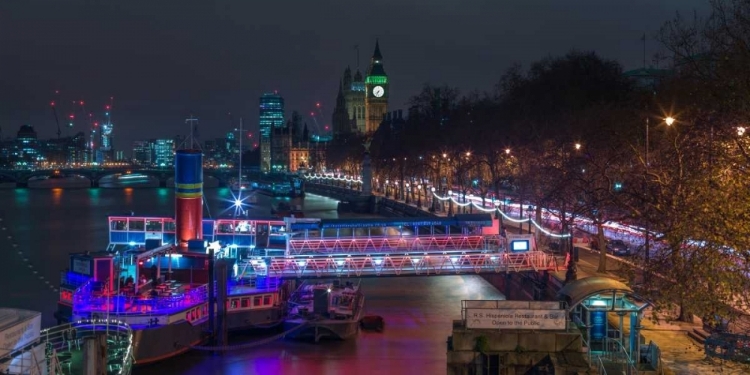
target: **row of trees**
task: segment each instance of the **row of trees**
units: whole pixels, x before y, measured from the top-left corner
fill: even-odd
[[[735,315],[735,307],[748,307],[750,248],[749,140],[744,128],[750,121],[750,7],[747,1],[716,1],[711,17],[705,19],[677,17],[664,25],[657,38],[674,54],[673,70],[656,86],[640,87],[623,75],[622,67],[616,62],[600,58],[595,53],[573,51],[562,57],[546,58],[526,67],[514,66],[502,76],[491,94],[474,92],[463,95],[454,87],[427,85],[411,99],[408,119],[403,126],[383,126],[372,136],[372,157],[378,181],[419,182],[427,194],[428,185],[444,192],[450,189],[486,197],[503,195],[503,188],[511,186],[519,199],[538,205],[537,220],[541,218],[541,208],[555,208],[566,231],[576,217],[589,217],[599,226],[599,243],[603,243],[602,224],[612,221],[632,223],[644,228],[645,243],[659,251],[643,252],[636,258],[639,265],[658,277],[645,277],[645,290],[658,290],[657,307],[666,310],[679,305],[679,317],[688,318],[692,312],[704,317]],[[329,162],[353,169],[360,165],[363,139],[343,139]],[[603,256],[600,267],[603,272],[607,260]]]

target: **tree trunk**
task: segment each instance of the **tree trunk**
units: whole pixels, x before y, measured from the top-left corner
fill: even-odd
[[[606,271],[607,259],[606,244],[605,242],[606,240],[604,232],[603,225],[598,219],[596,224],[597,228],[597,242],[600,254],[599,255],[599,263],[597,271],[599,273],[605,273]]]

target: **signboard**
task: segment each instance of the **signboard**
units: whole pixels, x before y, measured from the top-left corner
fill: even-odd
[[[39,336],[41,328],[41,314],[36,312],[36,315],[29,319],[24,320],[0,332],[0,357],[5,355],[13,351],[20,349],[36,340]]]
[[[518,329],[541,330],[564,330],[566,326],[565,310],[557,309],[552,310],[516,309],[478,309],[470,308],[466,310],[466,324],[467,328],[485,329]]]
[[[82,259],[72,258],[72,271],[76,273],[87,275],[91,276],[91,259]]]

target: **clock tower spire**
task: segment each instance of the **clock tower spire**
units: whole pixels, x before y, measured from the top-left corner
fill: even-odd
[[[371,134],[377,130],[387,110],[389,91],[389,87],[388,78],[383,67],[383,58],[380,49],[378,40],[376,40],[375,49],[371,59],[370,65],[367,71],[365,82],[365,133]]]

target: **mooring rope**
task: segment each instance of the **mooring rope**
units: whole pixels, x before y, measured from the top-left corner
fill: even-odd
[[[246,349],[251,348],[269,343],[277,340],[289,334],[306,327],[308,323],[303,323],[299,325],[286,331],[271,337],[249,343],[235,345],[219,346],[186,346],[194,350],[209,351],[229,351]]]

